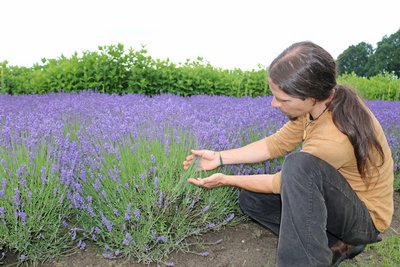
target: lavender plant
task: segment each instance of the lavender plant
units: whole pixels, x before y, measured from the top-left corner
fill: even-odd
[[[52,146],[43,143],[35,147],[30,147],[23,143],[19,144],[13,143],[10,151],[0,147],[1,164],[0,169],[0,177],[2,177],[0,195],[0,239],[5,246],[18,252],[22,261],[28,259],[34,262],[43,261],[51,257],[62,254],[70,246],[70,234],[65,221],[71,216],[71,212],[68,208],[67,191],[67,186],[60,182],[60,175],[56,158],[51,157]]]
[[[175,137],[172,132],[165,132],[163,139],[151,139],[127,140],[112,147],[108,146],[102,147],[101,156],[102,165],[98,170],[92,171],[86,177],[85,181],[80,181],[83,189],[82,195],[76,193],[73,203],[79,203],[75,207],[77,211],[77,223],[82,229],[83,238],[92,240],[104,248],[104,257],[113,258],[123,255],[129,255],[146,262],[158,261],[169,252],[181,244],[186,237],[212,229],[227,223],[226,219],[238,211],[235,200],[237,190],[230,188],[222,188],[211,194],[206,190],[193,187],[186,182],[187,178],[204,176],[194,167],[187,171],[182,170],[181,163],[187,152],[194,144],[180,131]],[[165,144],[170,139],[168,148]]]

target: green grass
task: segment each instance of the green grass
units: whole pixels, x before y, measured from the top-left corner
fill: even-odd
[[[352,260],[346,261],[340,264],[340,267],[393,267],[400,266],[400,235],[392,235],[384,238],[381,242],[369,245],[364,252]]]

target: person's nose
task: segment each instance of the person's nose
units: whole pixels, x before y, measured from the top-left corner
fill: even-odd
[[[277,98],[273,97],[271,102],[271,106],[275,108],[279,108],[280,106],[280,102],[275,99]]]

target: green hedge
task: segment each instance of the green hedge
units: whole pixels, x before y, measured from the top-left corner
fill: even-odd
[[[41,64],[34,64],[31,68],[14,66],[9,66],[7,61],[0,62],[0,93],[15,94],[39,94],[58,91],[69,92],[91,89],[98,92],[117,94],[133,93],[151,95],[163,93],[170,93],[185,96],[201,94],[215,95],[244,96],[254,96],[267,95],[271,93],[266,82],[266,70],[261,68],[257,70],[245,71],[239,69],[229,70],[214,67],[200,58],[193,61],[188,60],[183,63],[175,64],[168,59],[164,60],[155,59],[148,55],[147,51],[143,46],[141,50],[136,51],[130,48],[126,50],[122,44],[106,46],[99,46],[98,51],[85,51],[80,54],[75,52],[69,59],[63,55],[56,59],[42,59]],[[354,74],[344,74],[339,77],[339,82],[351,85],[360,91],[363,96],[367,99],[400,100],[400,81],[396,76],[389,74],[365,78],[359,77]]]
[[[375,76],[368,78],[360,77],[353,74],[344,74],[338,77],[338,82],[340,83],[350,85],[358,90],[363,97],[367,99],[394,100],[400,100],[400,82],[399,78],[392,74],[379,74]]]
[[[68,92],[92,89],[99,92],[120,94],[133,93],[152,95],[162,93],[171,93],[186,96],[200,94],[218,95],[247,96],[265,95],[270,93],[266,85],[265,70],[243,71],[239,69],[227,70],[216,68],[207,63],[201,58],[194,61],[189,61],[179,64],[172,63],[169,59],[165,60],[153,59],[144,48],[138,51],[131,49],[125,50],[122,44],[116,45],[100,46],[98,51],[92,52],[86,51],[79,55],[75,53],[69,58],[62,56],[57,59],[43,59],[41,64],[35,64],[32,68],[9,66],[7,61],[0,63],[1,71],[0,93],[19,94],[37,94],[61,91]]]

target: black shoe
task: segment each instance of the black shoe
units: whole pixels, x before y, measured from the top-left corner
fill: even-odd
[[[347,259],[351,259],[353,258],[362,252],[363,252],[366,246],[365,244],[354,246],[348,245],[341,241],[339,241],[331,247],[331,249],[333,253],[332,265],[330,266],[334,267],[339,266],[339,264],[343,261]]]

